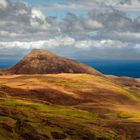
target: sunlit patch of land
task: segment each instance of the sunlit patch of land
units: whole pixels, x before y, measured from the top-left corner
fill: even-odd
[[[37,139],[45,140],[49,139],[52,140],[56,139],[73,140],[129,140],[138,139],[140,136],[140,100],[139,81],[135,82],[135,80],[129,79],[127,82],[125,79],[113,77],[106,77],[84,74],[50,74],[46,75],[14,75],[0,76],[0,140],[11,140],[22,139],[39,140]],[[132,84],[127,84],[130,82]]]

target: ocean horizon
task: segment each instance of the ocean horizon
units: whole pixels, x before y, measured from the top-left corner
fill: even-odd
[[[126,76],[136,78],[140,78],[140,61],[138,60],[133,60],[129,61],[123,60],[75,60],[80,62],[82,63],[92,67],[101,72],[104,74],[109,75],[122,76]],[[19,60],[20,59],[16,60],[15,59],[13,60],[0,60],[0,68],[7,68],[16,64]]]
[[[136,78],[140,78],[140,61],[138,60],[130,60],[132,61],[124,60],[77,60],[80,62],[92,67],[101,72],[104,74],[109,75],[122,76],[126,76]]]

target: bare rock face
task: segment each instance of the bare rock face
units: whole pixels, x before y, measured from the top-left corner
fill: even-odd
[[[84,73],[98,75],[102,75],[101,73],[90,67],[80,63],[73,60],[62,57],[56,55],[51,52],[48,51],[35,49],[36,50],[33,50],[19,62],[14,66],[7,69],[0,70],[0,73],[9,74],[49,74],[66,73]]]

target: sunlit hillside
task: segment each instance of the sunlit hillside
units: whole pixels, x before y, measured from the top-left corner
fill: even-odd
[[[135,84],[137,82],[133,82],[135,89],[125,84],[125,82],[121,83],[117,80],[114,83],[114,78],[110,77],[103,77],[91,75],[83,74],[52,74],[48,75],[23,75],[1,76],[0,79],[0,140],[16,140],[20,139],[31,140],[53,140],[57,139],[66,140],[130,140],[139,139],[140,133],[140,93],[138,85],[136,87]],[[138,84],[140,84],[137,80]]]

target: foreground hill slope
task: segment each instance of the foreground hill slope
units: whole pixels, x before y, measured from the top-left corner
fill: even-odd
[[[129,88],[129,85],[122,84],[103,77],[94,75],[82,74],[49,74],[47,75],[22,75],[0,76],[0,140],[15,140],[19,139],[28,140],[58,140],[56,139],[65,140],[139,140],[140,136],[140,91]]]
[[[2,73],[5,74],[45,74],[62,73],[85,73],[90,74],[101,75],[101,73],[100,73],[94,69],[83,64],[77,62],[70,59],[69,59],[62,57],[56,55],[51,52],[37,49],[33,50],[19,62],[14,66],[10,68],[6,69],[0,71],[1,75]]]

